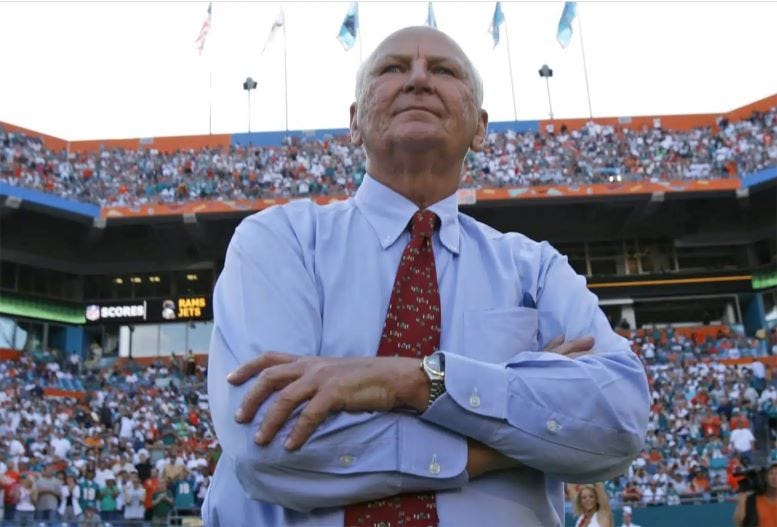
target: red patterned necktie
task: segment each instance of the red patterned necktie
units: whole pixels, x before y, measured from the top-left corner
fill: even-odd
[[[438,218],[432,211],[417,211],[411,221],[411,238],[403,252],[397,272],[378,350],[378,356],[395,356],[421,358],[436,351],[439,347],[441,322],[440,300],[432,244],[432,237]],[[435,493],[429,492],[417,494],[407,494],[351,505],[345,508],[344,527],[437,527],[438,521]]]

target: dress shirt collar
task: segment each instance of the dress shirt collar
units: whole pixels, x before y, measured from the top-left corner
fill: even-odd
[[[374,230],[383,249],[390,247],[406,228],[418,207],[408,199],[366,174],[354,198],[357,207],[365,217]],[[455,193],[432,205],[428,208],[441,219],[439,233],[441,244],[454,254],[459,254],[460,237],[458,215],[457,195]]]

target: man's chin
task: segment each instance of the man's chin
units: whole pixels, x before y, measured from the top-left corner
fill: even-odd
[[[398,130],[391,136],[391,142],[404,150],[414,152],[433,151],[441,149],[445,149],[446,141],[446,137],[442,134],[440,130],[424,127],[412,127],[414,128]]]

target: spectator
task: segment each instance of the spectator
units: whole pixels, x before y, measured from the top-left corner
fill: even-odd
[[[45,465],[41,476],[36,482],[37,498],[35,502],[36,519],[47,521],[52,521],[56,520],[56,512],[59,507],[59,500],[61,493],[62,482],[54,476],[53,466],[49,464]]]
[[[94,469],[87,469],[86,475],[79,484],[80,488],[80,505],[85,514],[88,509],[98,510],[98,503],[100,488],[94,479],[95,477]]]
[[[679,494],[672,481],[667,483],[666,500],[666,504],[670,506],[675,506],[681,504],[681,499]]]
[[[145,504],[146,490],[142,485],[139,477],[137,473],[132,473],[130,477],[130,481],[124,492],[124,501],[125,505],[124,512],[124,518],[127,520],[143,520],[145,515]]]
[[[150,473],[150,477],[143,482],[143,486],[146,492],[144,505],[146,510],[144,519],[150,522],[153,518],[153,510],[154,506],[153,501],[153,497],[161,484],[160,480],[158,478],[158,469],[152,468]]]
[[[642,492],[634,481],[628,481],[625,486],[622,492],[622,500],[624,503],[639,504],[642,500]]]
[[[745,464],[749,464],[752,450],[754,448],[755,438],[750,429],[745,427],[740,421],[736,429],[731,431],[730,441],[736,451]]]
[[[20,496],[20,482],[21,476],[19,472],[15,469],[16,463],[9,460],[7,468],[3,474],[0,474],[0,487],[2,485],[4,520],[11,521],[15,520],[15,512]]]
[[[169,489],[170,482],[163,475],[159,485],[152,495],[152,525],[166,526],[171,511],[174,505],[174,498],[172,493]]]
[[[632,507],[627,505],[623,507],[622,512],[622,517],[623,521],[622,522],[621,527],[641,527],[633,522],[632,519]]]
[[[658,482],[654,481],[650,481],[644,491],[642,497],[643,505],[650,506],[660,505],[665,503],[666,495],[664,488],[658,485]]]
[[[78,523],[79,527],[103,527],[103,523],[97,510],[96,506],[89,505],[84,511],[83,515]]]
[[[31,475],[24,475],[20,481],[19,494],[19,499],[16,508],[15,520],[19,525],[24,526],[32,525],[35,518],[35,511],[36,513],[35,503],[38,497],[35,483]]]
[[[65,484],[61,486],[60,499],[60,503],[58,511],[61,521],[66,522],[75,522],[81,516],[83,512],[80,505],[80,488],[73,475],[66,475]]]
[[[141,449],[138,453],[138,457],[139,461],[135,466],[136,470],[141,482],[145,482],[151,475],[152,464],[149,461],[149,457],[148,453],[145,449]]]
[[[100,499],[99,505],[101,518],[106,522],[111,522],[120,519],[118,511],[117,501],[120,491],[116,484],[116,480],[112,478],[108,478],[105,486],[101,488],[99,493]]]

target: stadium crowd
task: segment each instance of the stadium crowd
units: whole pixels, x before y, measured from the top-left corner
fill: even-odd
[[[166,526],[172,516],[198,512],[220,451],[209,418],[205,386],[206,370],[182,358],[144,366],[130,362],[121,367],[86,367],[64,358],[55,367],[50,353],[0,363],[0,501],[5,507],[5,518],[25,524],[33,519],[65,520],[70,525],[139,525],[144,522]],[[727,330],[713,335],[682,332],[671,327],[625,332],[647,368],[653,406],[645,448],[626,474],[604,484],[614,506],[652,506],[727,499],[735,494],[742,469],[753,462],[753,421],[767,417],[773,435],[777,424],[777,372],[757,361],[744,365],[726,365],[721,359],[756,357],[777,354],[777,331],[760,340],[745,338]],[[67,371],[86,391],[86,399],[44,397],[44,387],[55,385],[58,371]],[[777,448],[771,448],[771,459],[777,459]]]
[[[4,132],[0,126],[0,182],[41,190],[74,200],[108,206],[182,202],[204,199],[223,200],[331,195],[350,195],[358,188],[366,169],[363,151],[350,145],[348,136],[307,139],[293,137],[287,145],[276,147],[250,147],[209,148],[161,152],[150,146],[136,150],[102,149],[96,153],[47,150],[39,138],[19,132]],[[549,184],[578,184],[643,180],[658,181],[733,177],[777,165],[777,107],[765,112],[754,112],[750,118],[734,122],[720,117],[716,127],[704,127],[682,132],[664,129],[659,124],[637,130],[592,122],[573,132],[562,126],[548,134],[506,132],[489,134],[484,152],[468,153],[462,176],[463,188],[522,187]]]
[[[189,369],[175,360],[142,367],[133,363],[123,367],[83,369],[78,361],[63,363],[54,369],[48,357],[23,356],[20,360],[0,362],[0,493],[0,505],[8,525],[32,525],[32,520],[61,521],[66,525],[167,525],[171,518],[183,515],[197,516],[219,454],[208,411],[204,368]],[[82,399],[44,396],[45,388],[54,385],[52,371],[61,369],[75,375],[88,397]]]
[[[750,339],[734,333],[720,332],[714,336],[679,334],[671,325],[664,329],[629,334],[633,350],[640,355],[646,367],[652,403],[645,448],[624,476],[605,482],[607,491],[613,503],[634,506],[675,505],[728,499],[736,492],[745,470],[767,460],[754,459],[755,435],[761,422],[769,431],[769,458],[777,461],[777,370],[766,366],[759,360],[736,365],[723,359],[745,359],[777,354],[777,335],[774,331],[760,339]]]

